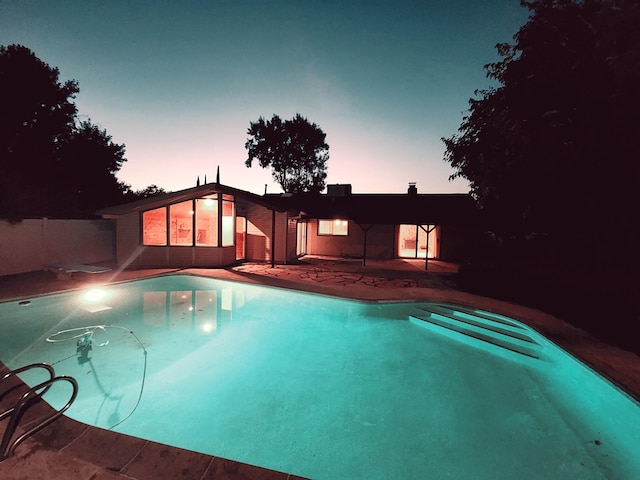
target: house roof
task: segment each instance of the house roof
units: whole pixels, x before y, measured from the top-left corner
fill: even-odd
[[[450,224],[470,224],[474,222],[477,214],[477,210],[475,202],[469,194],[348,194],[339,196],[325,195],[299,195],[289,196],[267,195],[272,202],[277,202],[291,210],[298,210],[304,215],[313,218],[348,218],[360,224],[433,224],[437,225]]]
[[[285,211],[280,203],[272,202],[268,199],[250,192],[238,189],[217,183],[208,183],[201,186],[198,186],[179,191],[156,195],[132,202],[104,208],[95,213],[106,218],[115,217],[135,212],[148,210],[196,198],[200,198],[215,193],[219,193],[233,195],[237,201],[248,201],[265,207],[272,210],[281,211]]]
[[[309,218],[337,218],[350,219],[360,224],[455,224],[464,225],[473,223],[477,213],[476,204],[469,194],[355,194],[348,193],[343,195],[315,194],[268,194],[263,196],[217,183],[207,184],[178,191],[157,195],[128,203],[105,208],[95,213],[107,219],[135,212],[148,210],[216,193],[233,195],[240,206],[245,202],[256,204],[275,211],[287,211]]]

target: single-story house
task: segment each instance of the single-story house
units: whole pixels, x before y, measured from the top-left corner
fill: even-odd
[[[134,202],[104,209],[98,212],[103,218],[112,219],[116,226],[116,258],[119,267],[221,267],[245,260],[278,263],[291,262],[306,254],[356,257],[365,259],[418,258],[460,261],[474,243],[475,202],[468,194],[418,194],[415,184],[410,184],[407,194],[352,194],[350,185],[329,185],[326,194],[266,194],[262,196],[217,183],[209,184],[151,197]]]

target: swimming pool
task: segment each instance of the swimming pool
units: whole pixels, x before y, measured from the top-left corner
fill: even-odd
[[[72,375],[80,384],[80,392],[68,415],[85,423],[168,444],[312,478],[640,478],[640,408],[636,402],[551,343],[519,323],[489,313],[433,303],[372,304],[185,275],[174,275],[109,286],[100,291],[73,292],[0,305],[0,359],[10,368],[43,361],[53,364],[58,375]],[[46,399],[55,406],[64,404],[69,396],[62,386],[47,393]],[[36,371],[22,377],[32,385],[40,380]]]

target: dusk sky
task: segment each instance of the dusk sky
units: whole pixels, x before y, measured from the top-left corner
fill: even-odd
[[[49,65],[60,69],[60,80],[77,79],[80,90],[75,102],[81,115],[107,130],[115,143],[125,144],[127,160],[117,177],[137,190],[152,184],[174,191],[194,186],[198,175],[213,182],[219,165],[221,183],[260,194],[281,192],[268,170],[245,167],[247,127],[260,116],[290,118],[299,112],[325,131],[330,149],[327,183],[352,183],[354,193],[405,193],[409,182],[416,182],[420,193],[467,193],[468,182],[447,180],[453,170],[443,161],[444,145],[440,139],[456,133],[474,91],[491,85],[482,66],[498,59],[494,44],[510,41],[529,14],[516,0],[364,1],[107,1],[0,1],[0,45],[23,44]]]

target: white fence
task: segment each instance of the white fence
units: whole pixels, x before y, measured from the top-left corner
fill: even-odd
[[[45,219],[29,219],[13,224],[0,219],[0,276],[42,270],[46,264],[55,262],[81,264],[115,263],[115,227],[111,220],[55,220]]]

